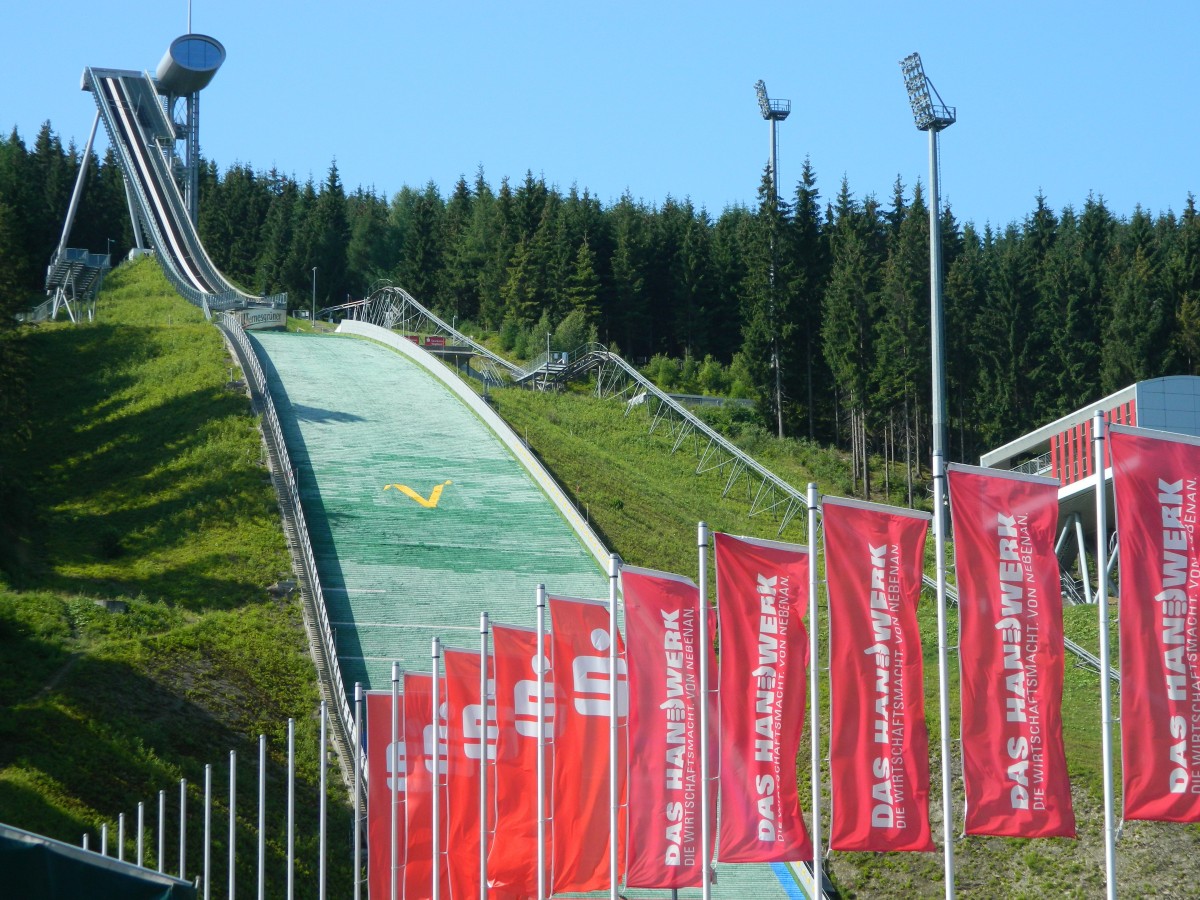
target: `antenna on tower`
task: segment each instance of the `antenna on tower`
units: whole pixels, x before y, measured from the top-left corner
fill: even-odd
[[[776,122],[783,121],[790,115],[791,107],[790,100],[771,100],[768,96],[765,82],[761,79],[756,82],[755,87],[762,117],[770,122],[770,154],[769,158],[772,181],[773,199],[778,199],[777,139],[776,128]]]

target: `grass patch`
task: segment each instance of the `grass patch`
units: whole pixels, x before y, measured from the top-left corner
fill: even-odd
[[[51,325],[34,328],[23,338],[35,372],[30,384],[38,415],[17,466],[25,474],[20,546],[0,588],[0,812],[4,821],[75,844],[86,830],[97,847],[100,822],[108,821],[115,842],[115,812],[127,813],[127,859],[133,857],[137,802],[145,802],[148,833],[157,827],[157,790],[167,791],[167,868],[177,872],[179,780],[188,779],[189,873],[200,871],[205,763],[213,763],[216,883],[224,884],[229,749],[240,757],[237,793],[242,830],[238,880],[253,883],[257,805],[257,735],[268,739],[268,882],[279,885],[286,879],[286,719],[297,720],[298,894],[314,898],[317,831],[317,688],[299,607],[273,599],[264,589],[291,570],[255,421],[244,393],[229,386],[231,364],[218,331],[172,291],[152,259],[114,270],[99,301],[97,322],[85,326]],[[350,812],[336,776],[330,781],[331,897],[350,894]],[[153,865],[156,840],[147,841]]]

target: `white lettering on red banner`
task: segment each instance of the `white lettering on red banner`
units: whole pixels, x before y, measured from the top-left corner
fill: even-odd
[[[724,862],[785,862],[811,859],[812,846],[799,809],[796,761],[804,717],[808,641],[801,614],[808,578],[808,555],[805,547],[715,533],[714,540],[721,628],[720,698],[721,719],[719,784],[723,799],[718,841],[718,858]]]
[[[1200,449],[1193,438],[1112,425],[1109,439],[1117,514],[1120,573],[1120,651],[1123,806],[1125,820],[1200,822],[1200,596],[1200,557],[1195,538]]]
[[[1075,825],[1062,740],[1061,711],[1063,672],[1062,608],[1059,567],[1054,551],[1058,517],[1058,484],[1051,479],[953,464],[948,469],[960,614],[961,724],[966,811],[965,833],[1020,837],[1075,836]]]
[[[631,887],[672,889],[699,885],[701,877],[700,830],[701,791],[699,779],[700,737],[699,657],[703,650],[698,644],[699,595],[695,583],[679,576],[626,567],[622,572],[630,666],[630,842],[626,883]],[[710,646],[708,663],[715,667]]]
[[[928,820],[929,754],[925,722],[922,662],[916,616],[928,516],[910,511],[827,498],[823,515],[830,614],[831,739],[832,849],[865,851],[934,850]]]

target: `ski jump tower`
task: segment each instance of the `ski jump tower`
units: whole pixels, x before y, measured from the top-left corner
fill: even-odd
[[[206,35],[190,33],[173,40],[156,69],[156,78],[167,116],[175,127],[177,145],[183,143],[182,153],[177,152],[182,174],[184,201],[188,215],[194,226],[198,213],[199,134],[199,92],[209,84],[226,58],[226,50],[218,40]],[[183,116],[178,115],[181,104]]]
[[[92,95],[98,107],[58,249],[47,273],[47,292],[54,295],[53,312],[65,305],[73,320],[77,318],[68,302],[79,295],[79,285],[87,283],[93,292],[99,280],[89,268],[97,255],[66,247],[84,181],[98,124],[102,121],[124,177],[135,246],[140,251],[152,247],[168,279],[184,297],[207,313],[224,310],[270,307],[277,311],[286,309],[287,295],[256,296],[233,284],[216,268],[201,242],[197,229],[199,182],[199,92],[209,84],[226,58],[225,47],[213,37],[190,32],[171,42],[155,73],[87,66],[80,87]],[[101,275],[108,265],[107,255],[94,267]]]

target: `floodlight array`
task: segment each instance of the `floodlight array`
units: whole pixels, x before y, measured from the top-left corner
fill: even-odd
[[[940,131],[957,121],[955,108],[945,106],[925,73],[919,53],[914,52],[900,61],[905,84],[917,129],[924,131]]]
[[[760,79],[755,83],[755,87],[761,112],[763,119],[781,121],[787,118],[791,110],[790,100],[772,100],[768,98],[765,82]]]

